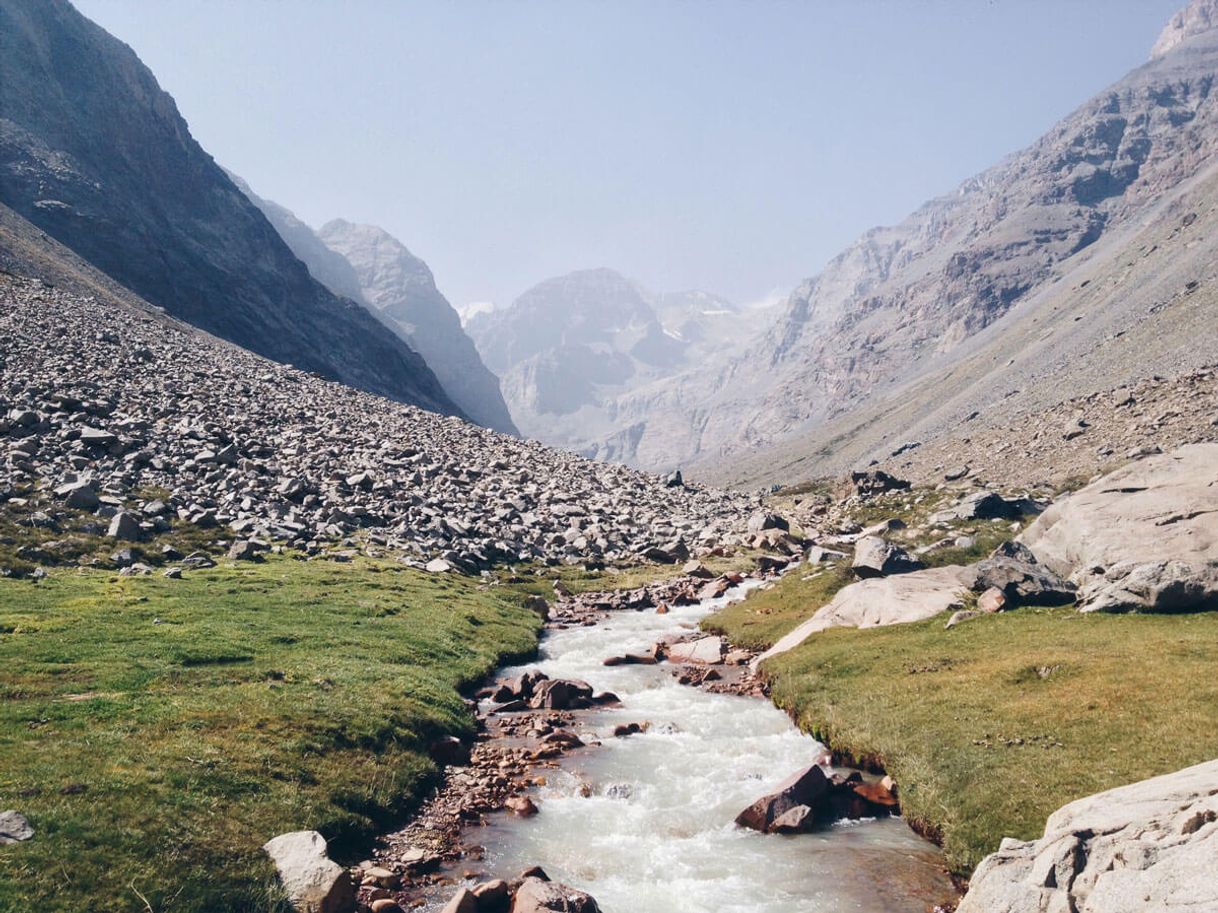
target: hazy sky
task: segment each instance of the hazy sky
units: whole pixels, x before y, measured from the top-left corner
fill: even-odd
[[[1144,60],[1160,28],[1184,0],[737,0],[588,0],[439,0],[423,3],[388,0],[76,0],[79,9],[133,47],[177,101],[195,136],[218,161],[315,226],[335,216],[382,225],[428,262],[453,304],[490,299],[504,305],[531,284],[574,269],[610,265],[656,290],[703,288],[746,302],[796,284],[872,225],[897,221],[922,202],[1032,141],[1061,116]]]

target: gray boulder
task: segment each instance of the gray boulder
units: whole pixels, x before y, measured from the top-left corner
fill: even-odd
[[[1020,604],[1057,605],[1069,603],[1075,599],[1076,586],[1049,569],[1038,564],[1033,557],[1031,561],[997,553],[971,566],[970,571],[973,576],[972,589],[980,594],[992,589],[1001,591],[1006,600],[1006,608],[1012,608]]]
[[[727,643],[719,636],[709,636],[686,642],[671,644],[666,649],[667,657],[671,662],[684,663],[711,664],[721,664],[727,651]]]
[[[355,888],[347,871],[329,858],[325,839],[317,831],[297,831],[278,836],[264,844],[263,849],[273,861],[290,904],[297,913],[349,913],[355,909]]]
[[[34,835],[34,831],[25,816],[14,810],[0,811],[0,845],[20,842],[31,839]]]
[[[1147,458],[1117,470],[1051,505],[1019,538],[1043,566],[1081,586],[1080,605],[1113,610],[1144,608],[1158,611],[1203,608],[1212,603],[1214,562],[1218,562],[1218,444],[1197,444]]]
[[[107,533],[110,538],[127,541],[137,541],[141,538],[143,532],[137,515],[129,511],[119,511],[111,520]]]
[[[851,568],[858,577],[865,579],[907,573],[923,569],[925,565],[900,547],[877,536],[867,536],[857,541]]]
[[[1079,609],[1085,612],[1126,612],[1131,611],[1170,612],[1218,610],[1218,562],[1187,563],[1182,561],[1161,561],[1142,564],[1124,563],[1108,568],[1102,576],[1093,580],[1079,592]]]
[[[929,523],[947,523],[958,521],[1004,519],[1017,519],[1036,509],[1037,505],[1026,499],[1007,499],[996,493],[989,491],[979,491],[968,496],[952,507],[932,514],[929,518]]]
[[[74,483],[66,484],[55,489],[55,494],[62,498],[67,507],[88,510],[93,510],[99,505],[99,499],[97,493],[89,482],[79,481]]]
[[[832,627],[844,626],[861,628],[922,621],[954,608],[959,608],[970,591],[972,576],[968,567],[946,566],[892,576],[862,580],[842,588],[830,602],[782,638],[756,660],[755,664],[792,649],[814,634]]]
[[[1145,913],[1170,910],[1174,913],[1211,913],[1218,908],[1218,760],[1101,793],[1068,804],[1050,816],[1041,839],[1027,842],[1008,839],[979,865],[957,913]]]

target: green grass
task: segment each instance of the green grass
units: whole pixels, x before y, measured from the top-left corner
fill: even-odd
[[[804,566],[787,573],[768,588],[751,591],[746,599],[728,605],[702,622],[702,628],[710,633],[725,635],[734,645],[760,650],[767,648],[829,601],[844,586],[854,580],[845,563],[830,564],[818,571]]]
[[[109,571],[62,569],[43,582],[0,580],[0,807],[22,810],[36,829],[34,840],[0,848],[0,911],[192,911],[263,911],[277,908],[272,870],[258,848],[282,831],[313,827],[326,835],[339,858],[359,859],[373,835],[399,821],[415,805],[437,771],[426,748],[439,734],[468,732],[472,723],[458,691],[507,657],[525,655],[535,648],[538,622],[513,588],[481,589],[476,579],[418,573],[389,561],[356,560],[351,565],[273,557],[263,563],[188,572],[182,581],[151,577],[121,578]]]
[[[943,616],[926,622],[863,630],[836,629],[817,634],[795,650],[767,662],[775,703],[791,712],[801,726],[850,759],[878,762],[899,782],[904,814],[928,833],[940,835],[951,869],[965,875],[1007,835],[1027,840],[1041,835],[1047,815],[1072,799],[1218,757],[1218,675],[1218,613],[1167,616],[1079,614],[1072,609],[1028,608],[984,617],[945,632]]]

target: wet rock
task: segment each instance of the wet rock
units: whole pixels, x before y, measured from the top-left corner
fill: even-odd
[[[480,904],[478,898],[472,891],[463,887],[459,889],[450,901],[444,907],[442,913],[480,913]]]
[[[531,817],[539,813],[539,809],[532,799],[526,796],[508,798],[504,804],[505,808],[512,812],[519,817]]]
[[[578,709],[589,706],[593,693],[591,686],[583,682],[555,679],[548,679],[537,683],[528,702],[529,706],[535,709],[550,709],[555,710]]]
[[[789,834],[800,833],[811,828],[814,821],[813,809],[806,805],[798,805],[789,809],[774,819],[768,830],[769,833]]]
[[[813,807],[829,790],[829,780],[822,767],[814,765],[796,773],[780,784],[774,792],[757,800],[737,816],[735,823],[739,826],[769,833],[780,816],[799,806]]]
[[[526,878],[517,890],[512,900],[511,913],[601,913],[597,903],[590,895],[563,885],[537,878]]]
[[[603,665],[608,666],[633,665],[654,665],[658,662],[655,656],[647,654],[622,654],[624,655],[609,657],[603,660]]]
[[[511,900],[509,883],[502,879],[495,879],[477,885],[471,890],[477,901],[477,907],[478,913],[505,913],[509,908]]]
[[[273,861],[290,904],[297,913],[351,913],[355,908],[355,890],[347,871],[328,858],[325,838],[315,831],[300,831],[279,835],[264,845],[263,849]]]
[[[670,644],[666,647],[666,655],[670,662],[681,663],[692,663],[714,665],[722,663],[724,655],[727,651],[727,645],[723,638],[718,636],[709,636],[686,642]]]

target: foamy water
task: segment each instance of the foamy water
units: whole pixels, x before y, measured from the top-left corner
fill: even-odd
[[[603,746],[576,751],[534,794],[541,814],[527,820],[500,815],[471,838],[485,847],[484,876],[510,878],[531,865],[541,865],[551,877],[591,893],[606,913],[774,913],[856,911],[925,913],[929,904],[952,897],[938,852],[897,819],[854,822],[796,836],[764,835],[733,826],[735,815],[790,774],[814,761],[823,746],[800,732],[769,701],[709,693],[675,683],[669,665],[604,667],[606,656],[647,650],[658,638],[691,627],[737,594],[657,615],[653,611],[612,613],[601,625],[553,632],[544,639],[539,662],[505,672],[505,676],[537,667],[553,678],[577,678],[620,696],[623,706],[597,712],[576,729],[584,739],[602,738]],[[627,722],[650,723],[647,733],[613,739],[612,727]]]

